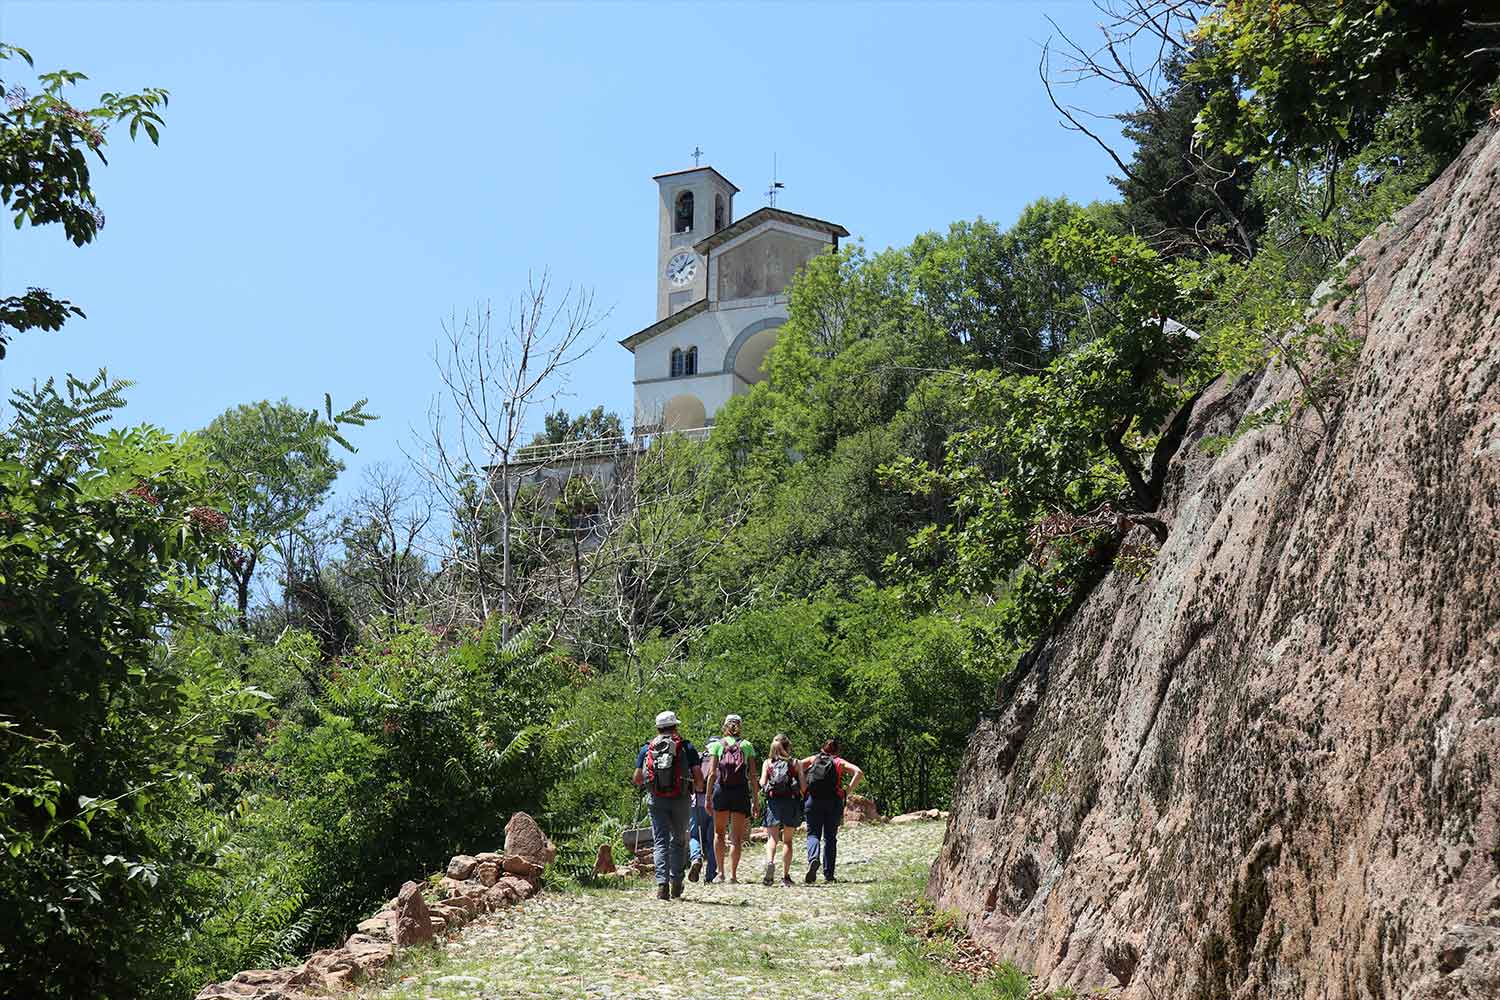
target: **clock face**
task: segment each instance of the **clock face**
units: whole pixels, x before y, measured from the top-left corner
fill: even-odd
[[[684,251],[676,254],[669,260],[666,270],[666,276],[673,285],[682,286],[691,282],[696,275],[698,268],[698,257],[694,254]]]

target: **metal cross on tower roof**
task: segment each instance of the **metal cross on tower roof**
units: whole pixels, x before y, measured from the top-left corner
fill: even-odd
[[[701,156],[704,154],[700,147],[695,144],[695,148],[692,153],[694,159],[695,167],[700,165]]]

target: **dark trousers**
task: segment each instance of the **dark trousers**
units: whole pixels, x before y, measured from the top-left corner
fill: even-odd
[[[819,799],[810,797],[805,800],[806,820],[808,829],[807,856],[809,866],[816,867],[820,860],[825,878],[832,878],[835,872],[838,828],[842,821],[844,803],[841,798]]]

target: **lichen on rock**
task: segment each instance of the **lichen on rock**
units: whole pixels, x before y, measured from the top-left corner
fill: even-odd
[[[1298,392],[1285,370],[1214,385],[1200,401],[1174,460],[1162,513],[1172,530],[1144,579],[1112,573],[1053,636],[1026,655],[975,732],[960,775],[948,835],[928,886],[939,905],[960,909],[977,938],[1055,986],[1121,988],[1124,997],[1472,997],[1500,995],[1491,934],[1500,923],[1500,342],[1500,131],[1481,134],[1424,194],[1355,250],[1354,295],[1321,308],[1365,341],[1344,402],[1331,421],[1261,427],[1212,457],[1201,443]]]

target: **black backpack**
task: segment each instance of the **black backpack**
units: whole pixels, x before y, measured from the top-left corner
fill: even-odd
[[[789,759],[779,759],[771,762],[770,769],[770,777],[768,785],[768,793],[771,797],[780,798],[796,797],[798,791],[797,786],[796,774]]]
[[[647,784],[654,796],[662,798],[672,798],[680,796],[682,787],[681,751],[683,742],[680,736],[675,734],[660,734],[648,744],[644,768]]]
[[[809,767],[807,773],[808,790],[811,797],[818,799],[834,798],[838,796],[840,787],[840,776],[836,760],[831,754],[819,753]]]

